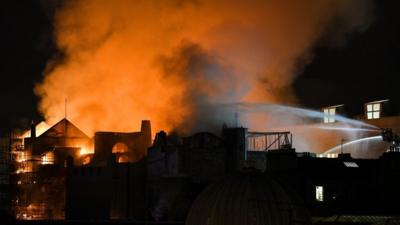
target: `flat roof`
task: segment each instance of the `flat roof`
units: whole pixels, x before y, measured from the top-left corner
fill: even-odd
[[[334,105],[330,106],[322,107],[322,109],[331,108],[335,108],[340,107],[345,105],[343,104],[337,104],[339,105]]]
[[[384,99],[386,100],[381,100],[373,101],[365,103],[366,104],[379,103],[386,102],[390,100],[388,99]]]

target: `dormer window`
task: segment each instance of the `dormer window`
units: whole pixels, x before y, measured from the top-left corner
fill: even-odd
[[[382,103],[370,103],[372,104],[367,104],[367,119],[378,119],[380,118],[381,104]]]
[[[378,101],[370,102],[365,104],[365,114],[367,119],[378,119],[382,117],[383,105],[383,103],[389,101],[387,100],[380,100],[382,101]]]
[[[324,109],[324,123],[331,123],[335,122],[335,118],[336,110],[335,108],[328,108]]]
[[[335,121],[335,117],[338,112],[338,107],[342,107],[344,105],[335,105],[337,106],[332,106],[326,107],[322,109],[323,113],[323,122],[326,123],[334,123]]]

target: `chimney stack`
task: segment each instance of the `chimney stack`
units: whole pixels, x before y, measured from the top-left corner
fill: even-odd
[[[31,126],[31,138],[36,138],[36,126],[33,120],[32,119]]]
[[[146,149],[151,146],[152,142],[151,137],[151,125],[150,120],[142,120],[141,127],[141,132],[143,136],[143,144],[145,145]]]

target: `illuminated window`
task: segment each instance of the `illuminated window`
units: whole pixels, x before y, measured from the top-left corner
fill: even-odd
[[[112,149],[112,153],[121,153],[128,152],[128,147],[125,143],[119,142],[115,144]]]
[[[321,202],[325,201],[324,200],[323,186],[317,186],[316,185],[315,190],[316,196],[315,194],[316,201]]]
[[[42,154],[41,160],[42,158],[42,163],[43,165],[50,164],[54,164],[54,153],[50,151],[48,152],[43,155]]]
[[[335,109],[335,107],[330,107],[332,108],[327,108],[323,109],[324,117],[324,123],[331,123],[335,122],[336,107]]]
[[[360,167],[354,162],[343,162],[346,167],[351,167],[356,168]]]
[[[381,104],[382,103],[371,103],[366,105],[366,111],[367,119],[376,119],[380,118]]]
[[[118,163],[123,163],[130,162],[129,157],[125,155],[123,155],[118,158]]]
[[[87,155],[83,157],[82,164],[86,165],[90,163],[91,159],[91,157]]]

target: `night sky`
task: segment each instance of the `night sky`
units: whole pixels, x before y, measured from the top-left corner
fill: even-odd
[[[370,101],[386,99],[389,98],[394,108],[398,111],[398,103],[400,99],[398,78],[400,73],[400,9],[396,1],[384,0],[375,1],[374,16],[371,24],[366,31],[359,33],[352,34],[348,39],[344,46],[337,48],[318,46],[315,51],[315,56],[313,61],[308,65],[295,82],[294,86],[298,97],[304,105],[317,108],[322,106],[340,104],[345,104],[347,112],[352,115],[363,113],[363,103]]]
[[[400,10],[395,1],[383,0],[376,0],[371,24],[365,31],[353,33],[347,37],[346,44],[339,46],[328,44],[323,40],[315,47],[313,60],[301,71],[293,85],[296,94],[301,104],[310,108],[319,108],[323,106],[338,104],[345,104],[349,113],[354,115],[362,113],[363,102],[389,98],[394,105],[400,100],[399,84],[396,80],[400,73]],[[13,128],[27,125],[31,119],[38,121],[41,117],[37,109],[38,98],[34,95],[33,90],[34,85],[42,80],[47,61],[58,54],[53,39],[52,16],[56,6],[55,1],[24,1],[2,1],[0,9],[0,25],[1,29],[0,42],[1,47],[0,60],[0,100],[1,104],[0,119],[0,130],[1,134]]]

